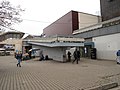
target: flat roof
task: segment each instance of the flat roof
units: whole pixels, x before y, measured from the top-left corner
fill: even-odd
[[[41,46],[50,47],[77,47],[84,46],[84,43],[80,43],[68,42],[58,42],[50,43],[46,43],[32,42],[26,42],[29,44],[37,45]]]

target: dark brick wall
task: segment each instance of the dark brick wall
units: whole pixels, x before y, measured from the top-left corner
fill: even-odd
[[[78,12],[72,12],[72,32],[75,30],[79,29],[79,25],[78,16]]]
[[[102,21],[108,20],[116,17],[120,16],[120,0],[100,0],[101,6],[101,11]]]

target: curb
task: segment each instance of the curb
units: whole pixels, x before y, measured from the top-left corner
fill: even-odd
[[[111,89],[117,87],[118,87],[118,83],[114,82],[110,83],[104,84],[103,85],[91,88],[85,90],[106,90]]]

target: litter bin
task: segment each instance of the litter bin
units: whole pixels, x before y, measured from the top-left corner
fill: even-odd
[[[96,52],[96,48],[92,48],[91,51],[91,59],[96,59],[97,58],[96,55],[97,57]]]

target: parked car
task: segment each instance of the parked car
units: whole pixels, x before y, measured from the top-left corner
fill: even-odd
[[[0,48],[0,56],[3,56],[10,55],[10,51],[6,51],[4,48]]]
[[[13,49],[13,46],[11,45],[4,45],[4,48],[7,49]]]

